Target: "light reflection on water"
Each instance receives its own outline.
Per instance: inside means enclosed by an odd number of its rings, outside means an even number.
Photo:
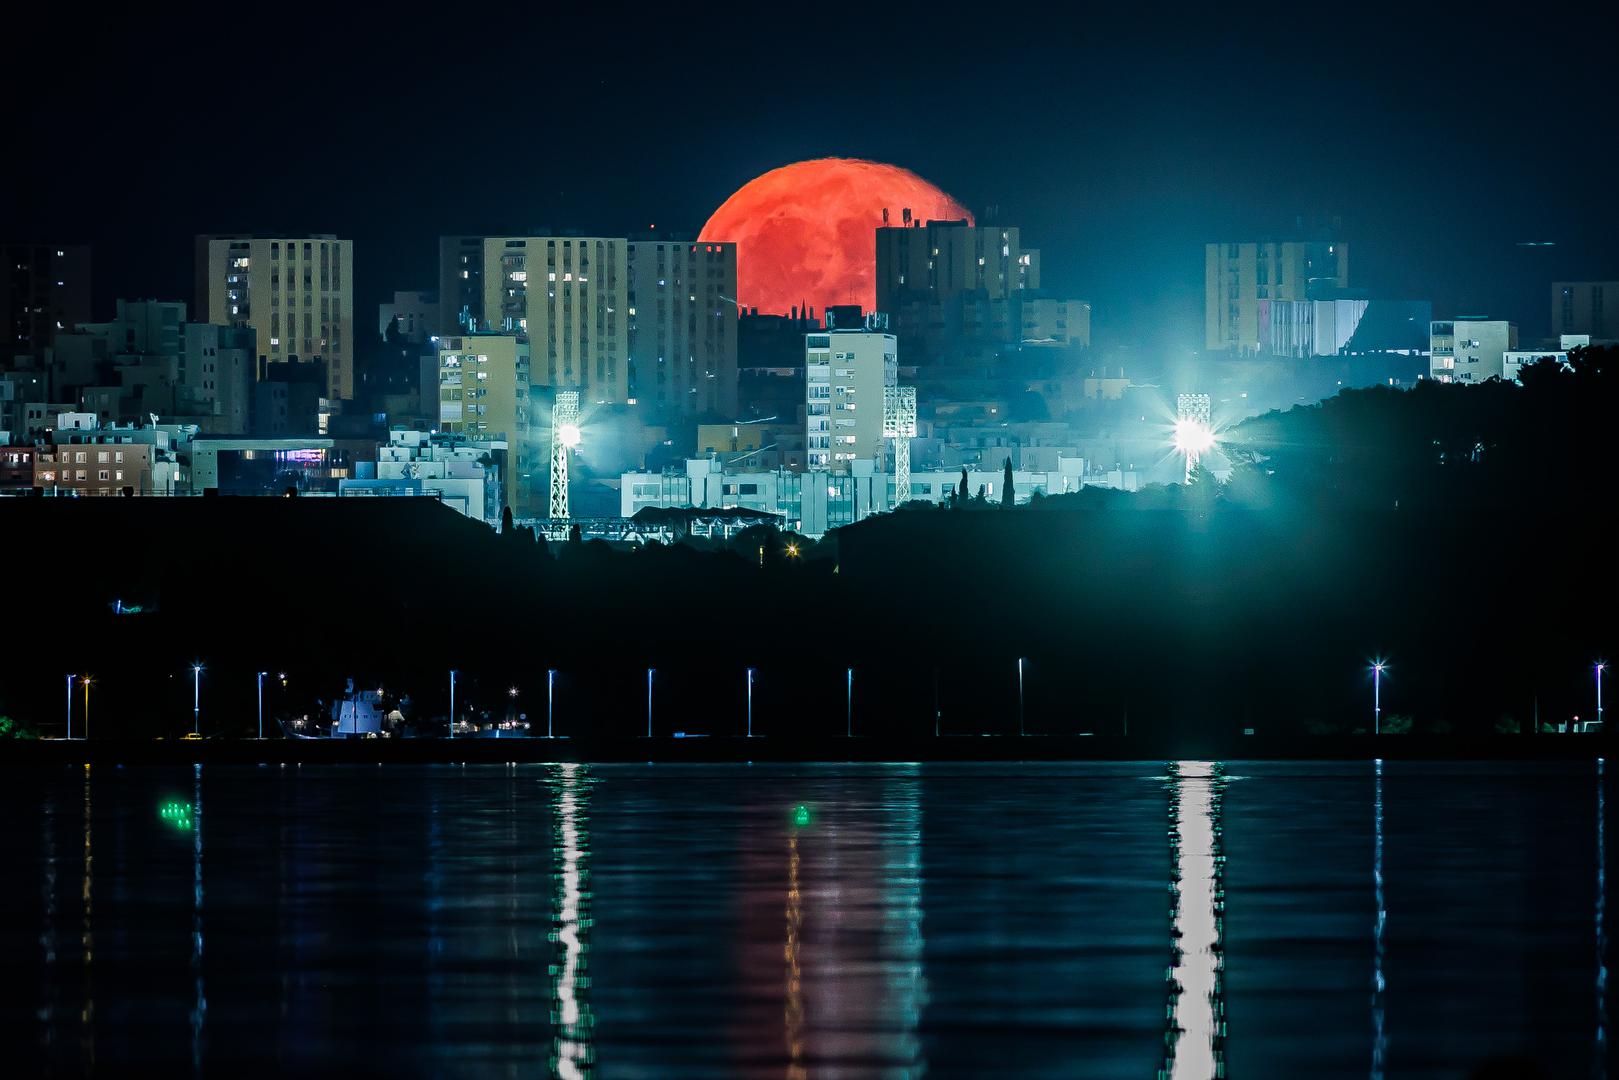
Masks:
[[[7,881],[32,886],[0,890],[0,1033],[23,1071],[284,1069],[625,1077],[1066,1076],[1368,1075],[1460,1076],[1489,1057],[1526,1055],[1552,1075],[1607,1075],[1606,793],[1603,766],[1259,765],[1186,762],[1171,765],[682,767],[572,765],[374,769],[107,769],[7,778],[13,804],[38,823],[0,838]],[[156,809],[177,799],[190,804],[189,829],[174,829]]]

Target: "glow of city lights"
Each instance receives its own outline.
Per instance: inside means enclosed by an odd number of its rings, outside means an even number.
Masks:
[[[559,432],[561,443],[571,449],[580,445],[582,437],[581,430],[578,424],[566,423],[561,426]]]

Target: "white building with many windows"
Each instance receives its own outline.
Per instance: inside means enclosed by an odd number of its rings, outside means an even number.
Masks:
[[[1504,356],[1510,350],[1516,349],[1518,342],[1517,325],[1503,320],[1492,320],[1479,317],[1460,317],[1453,320],[1431,322],[1430,327],[1430,378],[1443,382],[1455,382],[1476,385],[1489,379],[1504,377]]]
[[[884,451],[883,426],[884,389],[897,385],[897,345],[895,336],[882,330],[881,316],[870,316],[865,329],[815,331],[806,335],[806,465],[813,471],[851,472],[855,461],[880,462]]]

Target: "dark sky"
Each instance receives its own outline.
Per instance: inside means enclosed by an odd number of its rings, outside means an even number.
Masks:
[[[1544,331],[1553,277],[1619,277],[1612,14],[1575,33],[1567,21],[1522,9],[1511,24],[1469,13],[1417,14],[1309,4],[1263,19],[1229,10],[1193,16],[1121,5],[1093,12],[987,4],[970,23],[953,7],[814,12],[806,6],[653,18],[629,4],[580,15],[589,5],[459,5],[382,17],[272,4],[85,17],[66,6],[8,46],[9,146],[0,236],[93,243],[98,308],[125,294],[191,298],[191,234],[201,231],[332,231],[356,239],[357,302],[368,306],[395,288],[431,287],[438,233],[547,227],[619,234],[652,224],[693,233],[734,188],[776,164],[828,154],[868,157],[911,167],[976,209],[992,205],[1043,253],[1047,286],[1094,301],[1098,339],[1162,347],[1200,344],[1202,243],[1283,233],[1298,214],[1339,214],[1352,244],[1354,283],[1390,297],[1433,298],[1437,314],[1490,313],[1519,319],[1528,335]]]

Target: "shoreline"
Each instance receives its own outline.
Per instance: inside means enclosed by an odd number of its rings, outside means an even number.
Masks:
[[[568,762],[591,763],[737,763],[1024,762],[1039,763],[1179,760],[1367,761],[1376,759],[1418,761],[1588,761],[1607,757],[1611,740],[1604,735],[1436,736],[1430,735],[1164,738],[1111,736],[988,735],[923,737],[856,736],[852,737],[653,737],[464,739],[176,740],[60,740],[16,741],[0,747],[0,768],[50,765],[301,764],[488,764]]]

